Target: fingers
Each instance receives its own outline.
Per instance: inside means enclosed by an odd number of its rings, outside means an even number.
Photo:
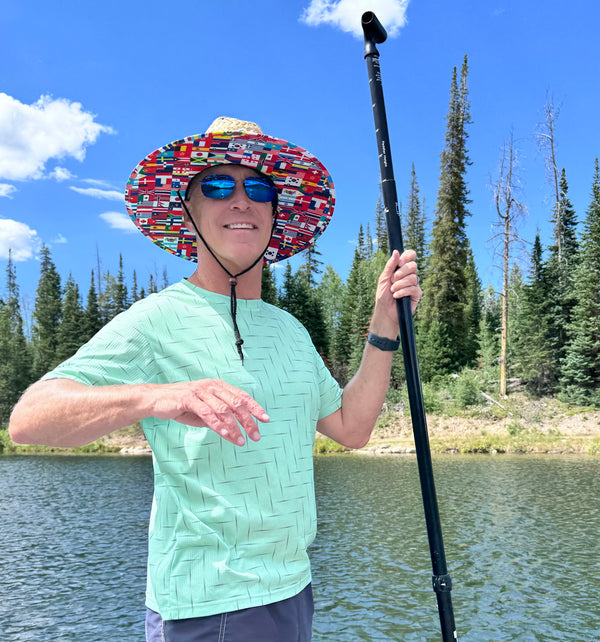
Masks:
[[[393,293],[412,288],[418,284],[416,253],[412,250],[406,250],[400,255],[398,251],[394,250],[387,262],[385,267],[381,275],[381,281],[389,280],[391,284]]]
[[[408,249],[404,251],[401,256],[397,250],[395,250],[386,265],[382,274],[383,278],[389,279],[390,285],[390,290],[394,299],[398,299],[408,297],[411,299],[411,308],[414,311],[423,293],[419,285],[418,272],[416,258],[416,251]]]
[[[394,250],[387,261],[385,266],[380,276],[380,280],[391,279],[393,275],[395,270],[399,267],[401,260],[400,253],[396,250]]]
[[[200,380],[192,382],[167,386],[167,393],[173,401],[173,405],[169,407],[167,402],[162,403],[162,410],[154,415],[163,418],[170,418],[189,425],[209,428],[231,443],[241,446],[246,442],[242,429],[252,441],[259,441],[261,437],[256,420],[265,423],[269,421],[269,417],[263,408],[247,393],[221,380]]]
[[[240,426],[251,440],[256,441],[261,439],[260,431],[254,418],[264,422],[269,422],[269,417],[262,407],[246,392],[219,380],[214,380],[209,393],[204,393],[203,402],[209,407],[210,411],[205,417],[207,421],[207,427],[215,431],[223,438],[239,446],[245,445],[245,439],[240,428]]]

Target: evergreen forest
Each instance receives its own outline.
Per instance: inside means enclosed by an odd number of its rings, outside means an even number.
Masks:
[[[468,183],[468,130],[471,120],[467,82],[468,68],[466,56],[460,70],[454,69],[451,80],[444,146],[440,156],[439,185],[432,220],[428,221],[414,165],[410,179],[409,193],[400,212],[405,246],[418,251],[420,283],[425,294],[415,315],[415,332],[427,411],[436,412],[434,391],[460,380],[464,404],[476,403],[482,391],[501,398],[518,389],[536,397],[553,396],[574,405],[600,407],[600,171],[597,158],[590,172],[589,204],[585,212],[576,213],[569,198],[566,170],[557,164],[555,135],[558,110],[548,101],[539,138],[554,196],[548,214],[548,225],[552,226],[552,244],[543,246],[539,232],[535,239],[520,239],[519,224],[525,205],[519,202],[515,168],[517,152],[511,133],[503,147],[500,168],[492,183],[497,214],[496,241],[502,249],[502,290],[481,284],[467,232],[470,202]],[[166,273],[160,285],[154,275],[141,287],[135,272],[126,279],[122,257],[116,275],[92,273],[83,291],[70,275],[58,275],[49,249],[43,246],[40,253],[40,275],[31,318],[24,318],[15,265],[9,255],[4,286],[0,291],[0,425],[5,428],[11,409],[27,386],[75,352],[105,324],[133,303],[169,284]],[[365,342],[378,277],[389,254],[384,212],[381,200],[375,206],[373,219],[360,226],[352,265],[345,279],[323,262],[317,244],[304,252],[304,261],[294,273],[288,261],[278,286],[272,268],[263,268],[263,299],[294,314],[305,326],[332,373],[343,386],[358,368]],[[395,355],[389,399],[392,404],[402,399],[404,378],[402,354]],[[523,268],[516,259],[516,245],[527,242],[529,263]]]

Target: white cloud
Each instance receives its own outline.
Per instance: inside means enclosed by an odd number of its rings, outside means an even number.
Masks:
[[[68,242],[66,238],[60,232],[55,239],[53,239],[51,243],[54,244],[65,244]]]
[[[7,259],[9,254],[10,249],[13,261],[24,261],[32,258],[39,248],[41,243],[36,231],[32,229],[26,224],[10,219],[0,219],[0,258]]]
[[[127,232],[136,232],[137,228],[129,216],[121,212],[110,211],[100,214],[100,218],[107,222],[111,228],[121,230]]]
[[[406,23],[406,10],[410,0],[337,0],[311,0],[310,4],[301,16],[301,20],[311,26],[317,26],[321,24],[329,24],[362,39],[363,35],[361,23],[362,14],[366,11],[373,11],[386,30],[389,37],[394,37]]]
[[[96,179],[81,179],[81,181],[87,184],[97,187],[114,189],[114,185],[111,185],[108,181]]]
[[[72,157],[80,161],[84,159],[87,146],[95,142],[100,133],[114,133],[111,128],[95,122],[95,115],[83,110],[82,104],[61,98],[55,99],[46,95],[41,96],[39,100],[31,105],[25,104],[0,91],[0,177],[12,180],[39,179],[43,177],[46,163],[51,159]]]
[[[56,166],[48,176],[60,182],[70,179],[74,178],[74,176],[68,169],[61,167]]]
[[[108,190],[96,188],[80,188],[72,186],[69,188],[78,193],[83,195],[101,199],[106,199],[118,201],[122,201],[124,198],[124,193],[119,191],[113,190]]]
[[[16,187],[12,185],[4,183],[0,183],[0,197],[5,197],[12,198],[12,194],[16,191]]]

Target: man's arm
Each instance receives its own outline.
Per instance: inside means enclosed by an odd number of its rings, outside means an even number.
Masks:
[[[381,350],[367,342],[360,366],[356,374],[344,389],[341,408],[318,422],[317,429],[322,434],[349,448],[362,448],[369,440],[374,426],[383,405],[389,385],[393,353]],[[416,253],[408,249],[400,256],[396,250],[388,261],[378,281],[375,306],[369,329],[372,333],[392,340],[396,339],[399,331],[396,300],[407,296],[411,298],[411,308],[413,313],[422,294],[417,278]]]
[[[38,382],[29,387],[13,410],[9,425],[9,435],[16,443],[43,444],[60,447],[74,447],[89,443],[115,430],[129,425],[146,417],[175,420],[193,426],[210,428],[232,444],[241,445],[246,442],[237,422],[254,442],[260,440],[260,432],[254,418],[266,423],[270,420],[262,407],[248,394],[220,380],[213,379],[171,384],[140,384],[105,386],[89,386],[67,379],[51,379]]]

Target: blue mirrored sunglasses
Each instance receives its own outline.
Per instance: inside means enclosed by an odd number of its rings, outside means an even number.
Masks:
[[[219,200],[228,198],[233,192],[235,188],[236,182],[234,178],[228,175],[210,175],[201,179],[201,189],[204,196],[211,199],[215,199]],[[276,190],[272,182],[267,178],[252,176],[244,179],[243,183],[246,194],[252,200],[256,202],[271,202],[275,198]]]

